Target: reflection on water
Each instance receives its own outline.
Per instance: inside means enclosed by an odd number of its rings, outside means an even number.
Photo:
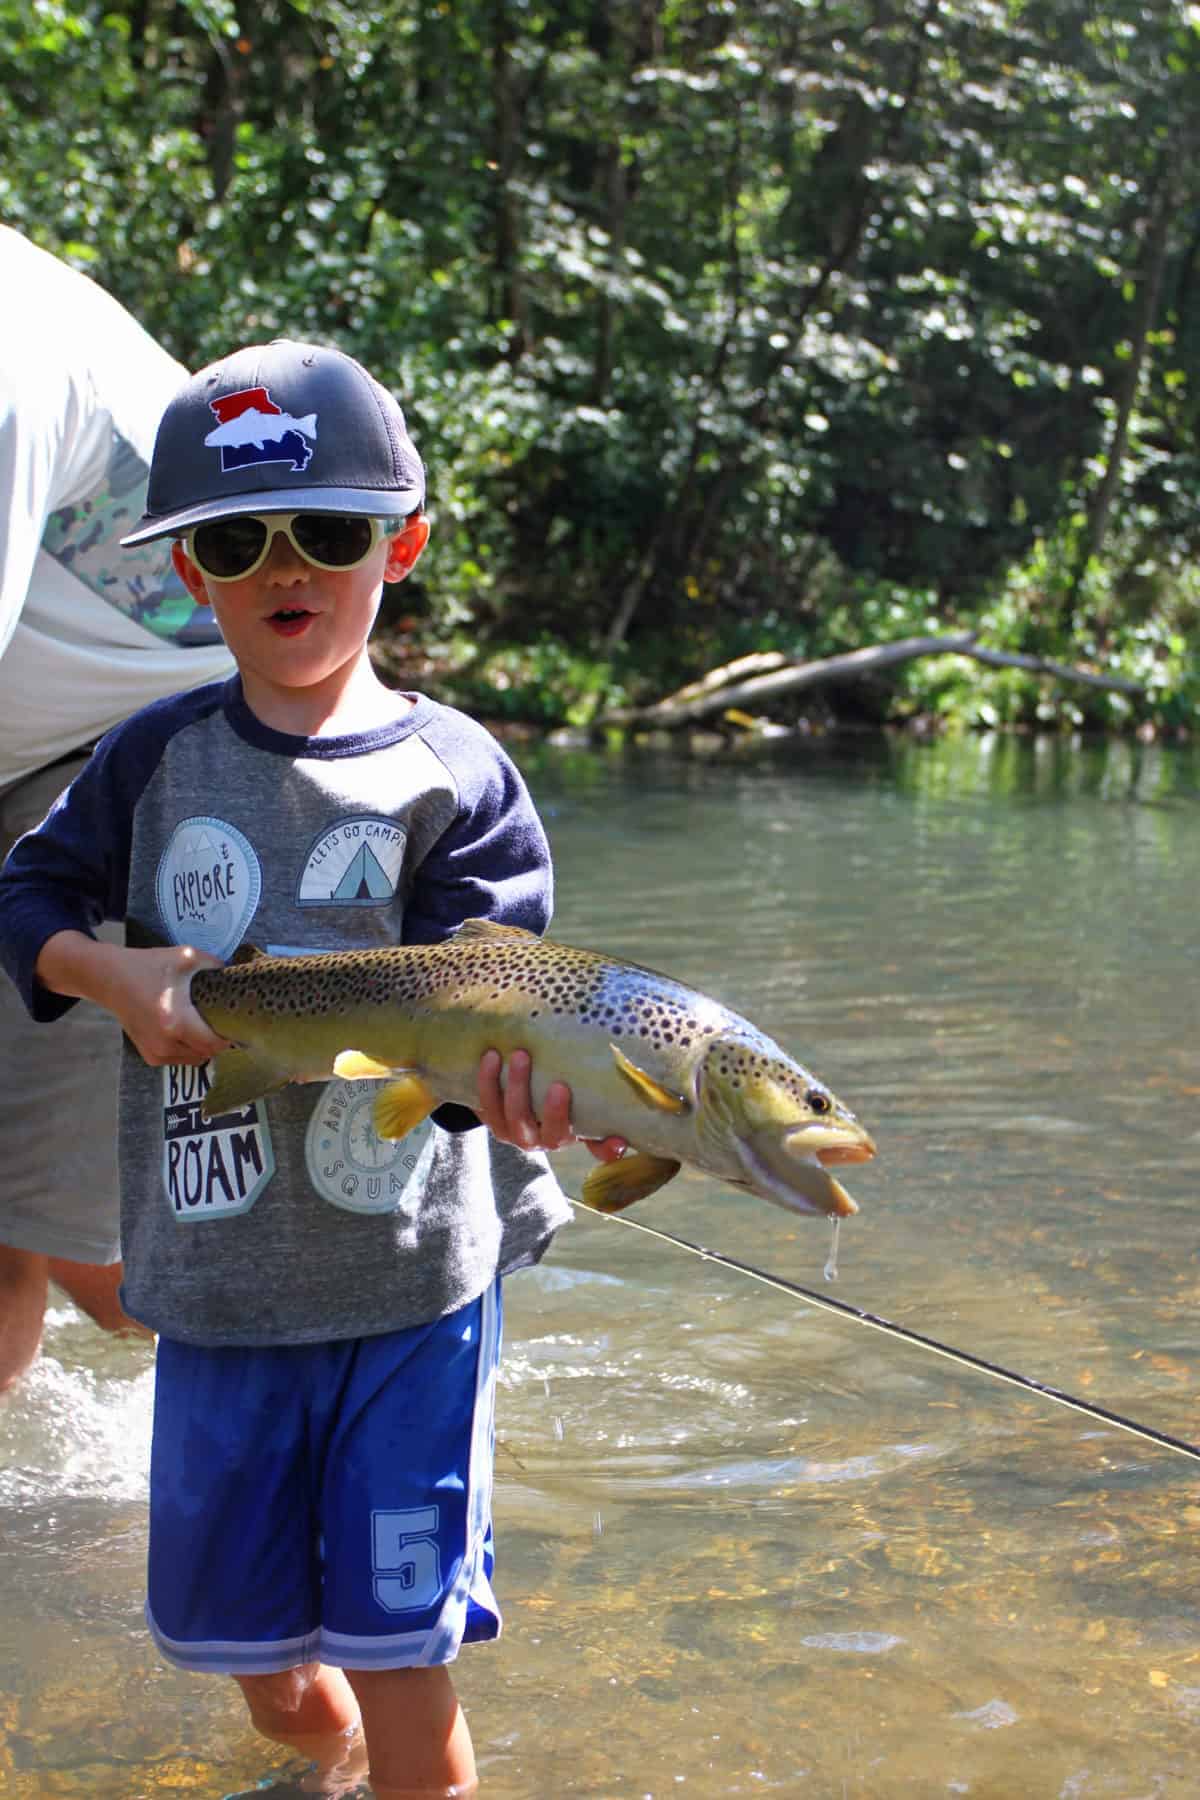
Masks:
[[[542,1268],[510,1283],[498,1455],[499,1588],[508,1623],[499,1647],[467,1653],[458,1668],[488,1794],[499,1800],[549,1796],[697,1795],[1194,1797],[1200,1661],[1194,1546],[1200,1513],[1198,1465],[843,1320],[609,1220],[581,1214]],[[706,762],[540,751],[524,759],[551,831],[560,878],[556,934],[659,966],[728,1001],[797,1052],[860,1112],[879,1142],[878,1162],[847,1173],[863,1212],[842,1231],[839,1297],[1190,1440],[1196,1436],[1200,1048],[1195,897],[1200,886],[1200,762],[1190,749],[999,740],[919,745],[867,738]],[[144,1346],[113,1345],[63,1309],[36,1374],[0,1414],[0,1794],[221,1797],[287,1761],[256,1744],[224,1686],[163,1667],[140,1623],[149,1363]],[[684,1171],[639,1216],[803,1285],[820,1288],[826,1230]],[[587,1158],[560,1158],[575,1193]]]

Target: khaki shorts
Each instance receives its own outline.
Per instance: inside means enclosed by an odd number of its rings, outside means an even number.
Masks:
[[[0,1244],[82,1262],[106,1264],[119,1260],[119,1212],[116,1145],[117,1085],[121,1046],[120,1026],[102,1009],[81,1001],[53,1024],[33,1024],[12,982],[0,973]],[[39,821],[87,759],[82,755],[30,776],[0,795],[0,854],[5,854],[19,835]],[[119,930],[104,932],[120,942]]]

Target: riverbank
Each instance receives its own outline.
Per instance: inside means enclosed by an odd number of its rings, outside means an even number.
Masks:
[[[1188,743],[1200,736],[1200,689],[1189,665],[1149,670],[1140,682],[1119,671],[989,648],[965,633],[858,646],[808,661],[771,648],[739,656],[715,668],[672,660],[655,644],[644,659],[587,657],[551,639],[532,644],[481,644],[465,637],[448,640],[388,625],[378,631],[372,654],[382,677],[395,687],[418,689],[477,716],[501,735],[548,737],[575,744],[629,741],[671,743],[699,752],[844,731],[895,731],[926,739],[949,733],[1004,731],[1022,735],[1109,736],[1145,742]]]

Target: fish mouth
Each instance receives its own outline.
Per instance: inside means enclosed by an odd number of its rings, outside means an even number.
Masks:
[[[861,1128],[816,1123],[794,1129],[784,1140],[785,1148],[793,1155],[801,1158],[814,1157],[824,1167],[870,1161],[876,1154],[876,1146],[869,1134]]]
[[[746,1176],[744,1185],[764,1199],[792,1211],[818,1216],[847,1217],[859,1212],[857,1203],[833,1176],[827,1173],[823,1165],[825,1158],[813,1153],[797,1153],[791,1141],[801,1134],[793,1133],[782,1145],[786,1155],[781,1159],[772,1153],[781,1143],[752,1145],[744,1139],[735,1139],[737,1152]]]

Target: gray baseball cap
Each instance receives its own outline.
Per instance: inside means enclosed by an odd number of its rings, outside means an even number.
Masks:
[[[174,396],[160,422],[149,475],[145,512],[137,528],[121,541],[126,547],[182,532],[200,522],[247,513],[321,511],[389,518],[406,515],[422,507],[425,493],[424,471],[396,399],[353,358],[333,348],[282,339],[241,349],[199,371]]]

